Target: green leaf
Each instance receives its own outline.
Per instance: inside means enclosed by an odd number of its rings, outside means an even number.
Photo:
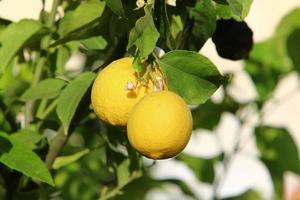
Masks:
[[[64,23],[61,23],[59,28],[59,32],[62,37],[72,32],[76,31],[93,22],[99,18],[102,14],[104,10],[105,6],[105,3],[101,1],[97,0],[90,0],[83,3],[75,9],[75,11],[66,16],[66,17],[62,19]]]
[[[92,151],[77,161],[63,167],[58,170],[54,173],[55,178],[56,188],[60,190],[63,195],[58,197],[68,200],[80,200],[78,199],[86,200],[99,199],[99,190],[103,189],[103,181],[107,180],[111,181],[114,177],[113,174],[109,173],[103,159],[105,157],[105,153],[104,148],[97,148]],[[90,134],[91,136],[96,134]]]
[[[16,133],[10,135],[10,137],[15,139],[25,144],[31,149],[35,149],[37,147],[36,144],[44,137],[43,135],[38,133],[37,130],[36,130],[32,128],[25,128],[23,129],[22,129]]]
[[[130,31],[129,35],[129,39],[127,49],[131,48],[135,44],[140,53],[141,57],[146,57],[152,52],[156,45],[156,43],[159,37],[159,33],[156,28],[153,19],[151,12],[152,10],[152,5],[150,4],[145,7],[145,16],[144,16],[137,20],[134,28]]]
[[[106,4],[116,15],[120,16],[125,17],[125,14],[123,6],[121,0],[105,0]]]
[[[6,133],[0,132],[0,162],[12,169],[16,170],[20,172],[29,177],[36,179],[54,186],[54,183],[50,174],[47,168],[44,163],[27,145],[8,135]]]
[[[183,25],[180,15],[172,15],[172,17],[170,25],[170,33],[173,39],[176,40],[179,35],[183,30]]]
[[[278,25],[275,34],[275,38],[279,37],[279,39],[287,39],[288,36],[295,30],[300,28],[300,23],[298,19],[299,19],[300,15],[300,8],[297,8],[293,10],[284,17]]]
[[[51,78],[43,80],[42,81],[38,83],[34,86],[26,90],[24,94],[22,95],[20,99],[23,101],[38,99],[51,98],[58,96],[61,90],[66,84],[66,82],[60,79],[54,79]]]
[[[213,128],[217,126],[221,117],[222,112],[224,111],[222,107],[222,105],[213,103],[214,102],[208,101],[204,104],[200,105],[196,108],[192,110],[193,122],[193,129],[202,128],[206,129],[213,130]]]
[[[10,24],[1,34],[0,41],[0,73],[3,73],[5,69],[9,64],[12,60],[17,52],[21,49],[23,45],[33,39],[37,39],[37,35],[41,34],[42,31],[45,30],[40,22],[39,22],[32,20],[24,19],[26,20],[22,20],[19,22]]]
[[[133,62],[133,67],[135,71],[135,72],[139,73],[143,71],[144,67],[142,63],[141,58],[139,52],[135,55]]]
[[[193,118],[193,129],[200,129],[198,128],[213,130],[218,124],[222,114],[225,111],[229,112],[234,113],[238,110],[239,106],[232,98],[227,95],[225,95],[223,100],[224,101],[219,104],[213,103],[212,101],[208,101],[204,104],[199,105],[197,108],[191,110]]]
[[[276,48],[277,44],[276,45],[277,42],[275,38],[271,38],[267,40],[262,42],[256,43],[251,51],[249,59],[251,63],[252,61],[257,62],[264,66],[266,66],[284,74],[291,72],[292,68],[289,62],[287,62],[287,56],[286,54],[282,54],[278,48]]]
[[[286,129],[282,128],[276,128],[263,126],[256,128],[255,132],[257,144],[259,149],[261,153],[261,157],[267,164],[267,166],[272,164],[274,168],[270,170],[274,172],[276,171],[278,172],[291,171],[297,173],[299,172],[300,166],[299,156],[297,146],[289,133]]]
[[[59,32],[61,37],[49,46],[54,47],[61,44],[66,44],[70,45],[67,42],[76,40],[77,42],[80,40],[95,36],[95,34],[102,34],[106,36],[109,25],[113,18],[117,18],[117,16],[111,14],[111,11],[108,9],[104,9],[103,13],[98,18],[83,26],[73,31],[66,34],[67,35],[61,35],[64,31],[66,24],[70,23],[70,22],[75,11],[68,11],[60,22],[59,24],[59,28],[58,32]],[[120,26],[115,24],[114,22],[113,27],[113,28],[117,29],[118,33],[113,32],[114,34],[114,38],[118,35],[124,32],[125,31],[120,31]],[[120,22],[123,20],[118,20],[116,21]],[[124,21],[121,25],[124,26]],[[112,45],[111,42],[110,45]]]
[[[193,171],[195,175],[200,181],[209,183],[213,183],[215,174],[214,173],[213,160],[205,159],[203,159],[189,155],[185,154],[179,154],[181,155],[176,158],[181,161],[182,161]]]
[[[1,34],[10,23],[11,22],[0,18],[0,37],[1,39]]]
[[[218,3],[216,4],[216,8],[217,16],[221,17],[220,18],[226,19],[235,18],[233,19],[237,20],[236,17],[234,17],[232,12],[228,4],[224,4]],[[240,21],[239,19],[238,21]]]
[[[283,173],[287,171],[291,171],[297,173],[299,172],[300,166],[299,155],[297,147],[293,139],[287,130],[283,128],[276,128],[264,126],[256,128],[255,132],[256,138],[256,142],[261,156],[261,160],[265,163],[269,170],[271,174],[275,188],[277,199],[280,199],[282,196]]]
[[[284,17],[277,27],[274,38],[274,49],[272,50],[276,50],[280,56],[284,58],[286,63],[284,63],[285,65],[292,64],[293,66],[289,65],[289,69],[293,68],[297,70],[298,73],[300,73],[300,68],[299,49],[299,45],[298,45],[300,41],[299,37],[300,35],[300,23],[298,19],[299,19],[300,15],[300,8],[297,8]]]
[[[259,95],[259,99],[262,103],[268,100],[272,95],[274,89],[279,81],[280,77],[285,74],[291,70],[291,68],[284,64],[286,58],[282,57],[278,52],[274,45],[274,40],[271,39],[264,42],[255,44],[251,53],[250,58],[246,60],[246,64],[245,69],[249,74],[255,85]],[[271,59],[276,58],[278,59]]]
[[[213,34],[215,32],[217,19],[216,15],[216,11],[214,6],[211,0],[205,0],[201,1],[198,1],[195,6],[195,7],[190,10],[190,18],[194,19],[194,25],[193,23],[192,33],[194,37],[190,37],[189,44],[195,46],[195,49],[199,50],[204,44]]]
[[[65,66],[65,65],[70,57],[71,55],[71,49],[66,45],[60,45],[62,46],[58,47],[56,59],[56,69],[55,73],[58,75],[59,75],[63,74]]]
[[[66,27],[71,26],[68,24],[72,23],[72,20],[75,10],[69,10],[71,11],[67,11],[63,17],[59,22],[58,27],[58,31],[57,31],[61,37],[64,35],[68,34],[67,33]]]
[[[90,50],[102,50],[106,48],[108,43],[107,42],[102,36],[96,36],[94,37],[88,38],[80,41],[83,45],[86,48]]]
[[[118,187],[122,187],[127,184],[130,180],[130,171],[129,166],[130,164],[129,159],[125,159],[117,168],[117,173]]]
[[[253,0],[227,0],[227,2],[222,1],[216,1],[216,8],[217,14],[220,18],[227,19],[233,18],[238,21],[243,21],[244,19],[248,14]]]
[[[81,74],[69,83],[66,88],[62,91],[59,97],[56,111],[59,118],[63,125],[64,129],[64,133],[67,134],[72,119],[80,102],[81,99],[84,95],[87,90],[90,86],[96,75],[95,73],[90,72],[86,72]]]
[[[300,73],[300,62],[298,54],[299,50],[298,42],[300,42],[299,38],[300,32],[300,24],[299,20],[300,14],[300,9],[295,9],[290,13],[282,19],[273,37],[265,41],[255,44],[251,52],[250,57],[246,62],[246,70],[250,75],[256,85],[259,94],[262,101],[266,101],[271,96],[273,91],[281,77],[295,69]]]
[[[207,58],[203,56],[198,53],[189,51],[178,50],[169,52],[162,57],[159,61],[159,65],[162,70],[167,82],[168,88],[182,97],[189,104],[200,104],[206,102],[210,97],[218,88],[220,85],[226,81],[225,77],[221,76],[218,70],[214,64]]]
[[[230,7],[233,14],[238,17],[239,20],[242,20],[247,16],[251,6],[253,0],[227,0],[228,3]]]
[[[32,71],[30,69],[29,63],[24,63],[26,64],[21,64],[20,69],[20,73],[16,75],[13,70],[14,68],[12,64],[10,64],[10,66],[6,68],[0,79],[0,87],[1,95],[3,95],[3,101],[8,105],[12,102],[18,100],[20,96],[24,93],[26,89],[30,86],[28,82],[32,80],[31,75]]]
[[[58,169],[62,167],[70,164],[76,161],[91,151],[88,149],[84,149],[80,151],[71,155],[64,156],[60,156],[56,158],[53,165],[53,169]]]

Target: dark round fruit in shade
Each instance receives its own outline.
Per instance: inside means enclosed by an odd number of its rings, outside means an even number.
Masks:
[[[244,21],[240,22],[231,19],[227,20],[221,19],[217,21],[217,27],[215,32],[212,37],[213,42],[215,43],[216,49],[219,55],[224,58],[235,60],[243,59],[247,58],[252,48],[253,44],[253,32]]]

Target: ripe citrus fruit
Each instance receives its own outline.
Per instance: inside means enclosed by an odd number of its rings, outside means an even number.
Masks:
[[[128,138],[131,145],[139,152],[147,157],[154,159],[164,159],[173,157],[179,153],[184,149],[190,138],[192,130],[192,118],[190,110],[182,98],[170,91],[158,91],[147,95],[143,98],[140,101],[133,109],[129,117],[127,128]]]
[[[136,85],[137,81],[137,77],[135,72],[132,66],[133,58],[123,58],[115,61],[110,64],[101,71],[98,75],[93,85],[91,95],[91,100],[92,106],[97,116],[104,121],[112,125],[125,126],[127,123],[129,114],[136,103],[144,96],[148,93],[153,92],[153,85],[150,80],[147,86],[140,84],[136,88],[132,89]]]

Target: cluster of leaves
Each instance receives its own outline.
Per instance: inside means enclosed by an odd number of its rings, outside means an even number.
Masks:
[[[15,199],[98,199],[143,199],[149,189],[169,183],[179,186],[185,194],[197,198],[185,183],[177,179],[155,180],[150,176],[148,167],[144,166],[141,156],[130,147],[123,129],[111,127],[100,122],[93,113],[90,104],[90,88],[98,70],[114,60],[125,56],[129,53],[136,57],[132,67],[138,72],[142,71],[141,59],[154,60],[156,55],[153,51],[157,45],[168,52],[157,61],[167,81],[169,89],[183,97],[188,104],[200,105],[193,110],[194,128],[213,129],[218,123],[221,115],[224,111],[236,113],[242,105],[234,101],[226,92],[228,77],[220,74],[216,66],[207,58],[197,52],[215,32],[218,19],[233,19],[240,22],[247,16],[252,0],[230,0],[176,0],[177,7],[168,5],[165,1],[156,0],[148,0],[143,7],[138,8],[135,1],[123,0],[90,0],[82,1],[54,0],[51,12],[41,11],[39,20],[24,19],[16,23],[0,19],[0,182],[0,198]],[[246,69],[253,79],[260,95],[258,100],[254,102],[260,108],[270,97],[280,77],[295,69],[299,71],[298,46],[295,45],[300,26],[298,20],[300,11],[296,10],[283,21],[276,35],[270,40],[256,45],[246,64]],[[286,130],[260,126],[256,129],[257,143],[264,161],[271,172],[279,197],[281,192],[283,172],[287,170],[297,171],[299,167],[299,159],[296,146]],[[224,155],[210,160],[183,154],[176,158],[180,162],[186,163],[200,181],[213,183],[215,179],[213,164],[225,160]],[[68,62],[74,54],[84,55],[85,59],[84,67],[74,70]],[[222,102],[217,104],[207,100],[224,83],[225,96]],[[65,13],[62,17],[57,11],[59,7]],[[245,194],[240,198],[245,198],[254,194],[250,192]],[[292,161],[288,163],[286,151]],[[288,56],[292,62],[286,62]]]

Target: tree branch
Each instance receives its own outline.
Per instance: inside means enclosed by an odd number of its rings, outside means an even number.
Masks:
[[[62,126],[61,126],[57,132],[57,134],[54,139],[49,142],[49,150],[47,156],[46,154],[46,159],[45,161],[46,165],[49,170],[52,169],[53,164],[60,151],[63,147],[67,141],[68,137],[68,136],[64,134],[64,130]]]

